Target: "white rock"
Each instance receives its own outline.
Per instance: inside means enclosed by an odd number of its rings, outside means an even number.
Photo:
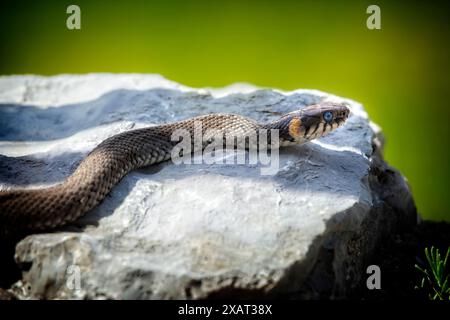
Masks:
[[[104,201],[83,219],[59,232],[29,236],[19,243],[16,250],[16,260],[22,265],[31,265],[15,288],[22,298],[187,298],[192,299],[216,296],[242,297],[268,295],[306,297],[341,297],[365,283],[366,269],[374,248],[387,234],[416,223],[416,209],[407,185],[399,173],[384,163],[381,157],[379,133],[359,103],[314,90],[278,91],[237,84],[223,89],[192,89],[167,80],[158,75],[112,74],[91,74],[82,76],[66,75],[52,77],[20,76],[0,77],[0,189],[6,189],[24,185],[45,186],[61,181],[70,174],[85,155],[107,137],[134,128],[163,123],[215,112],[240,114],[262,121],[270,121],[282,114],[325,99],[348,102],[353,114],[344,126],[326,137],[304,145],[280,150],[280,171],[274,176],[261,176],[259,165],[175,165],[169,162],[133,172],[126,176]],[[79,270],[80,288],[75,280]]]

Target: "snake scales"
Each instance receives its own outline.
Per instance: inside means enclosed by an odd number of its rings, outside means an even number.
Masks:
[[[349,115],[349,109],[343,104],[324,102],[285,115],[276,121],[265,124],[260,124],[253,120],[241,116],[228,114],[212,114],[163,125],[128,131],[111,137],[102,142],[82,161],[74,172],[62,183],[44,189],[24,189],[0,191],[0,225],[9,230],[43,231],[58,227],[74,221],[88,212],[100,203],[115,185],[131,170],[171,159],[171,151],[178,142],[172,141],[171,136],[178,129],[186,129],[193,138],[194,134],[194,123],[199,121],[202,125],[202,133],[209,129],[213,129],[222,134],[239,137],[253,132],[274,129],[279,131],[279,146],[302,143],[323,136],[343,124]],[[275,147],[273,140],[269,147]],[[202,149],[208,143],[202,143]]]

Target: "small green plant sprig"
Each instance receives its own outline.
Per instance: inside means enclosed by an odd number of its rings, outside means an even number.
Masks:
[[[422,278],[419,286],[414,289],[425,290],[429,291],[428,296],[430,300],[450,300],[450,286],[449,279],[450,275],[447,266],[448,259],[450,254],[450,246],[448,249],[444,259],[442,260],[439,250],[431,246],[431,249],[425,248],[425,255],[429,265],[429,268],[422,268],[416,264],[414,267],[422,273]]]

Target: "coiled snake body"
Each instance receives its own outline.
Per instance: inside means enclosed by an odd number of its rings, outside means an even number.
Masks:
[[[0,226],[12,230],[42,231],[64,225],[77,219],[99,204],[115,185],[129,172],[137,168],[169,160],[174,147],[178,142],[172,140],[172,134],[178,129],[186,130],[194,139],[196,121],[202,124],[202,133],[209,129],[214,129],[220,134],[239,137],[264,130],[279,130],[279,146],[302,143],[323,136],[343,124],[349,115],[349,109],[342,104],[328,102],[310,106],[283,116],[277,121],[266,124],[260,124],[250,119],[238,115],[212,114],[164,125],[128,131],[111,137],[99,144],[80,164],[73,174],[60,184],[42,189],[27,189],[0,191]],[[269,139],[269,147],[273,148],[278,145]],[[208,143],[202,143],[201,148],[205,147]]]

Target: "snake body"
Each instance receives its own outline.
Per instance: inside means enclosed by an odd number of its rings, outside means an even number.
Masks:
[[[169,160],[173,149],[179,141],[172,141],[172,135],[179,129],[185,130],[193,139],[195,134],[195,123],[202,123],[202,135],[210,128],[223,135],[241,137],[256,132],[257,134],[265,130],[279,130],[279,146],[303,143],[322,136],[342,125],[349,115],[349,110],[345,105],[326,102],[311,106],[286,114],[276,121],[265,124],[261,124],[251,119],[242,116],[229,114],[212,114],[193,118],[173,123],[128,131],[113,136],[103,141],[84,158],[75,171],[62,183],[47,188],[35,189],[23,189],[0,191],[0,226],[12,230],[43,231],[58,227],[77,220],[99,204],[111,190],[126,174],[135,169]],[[269,139],[269,147],[273,148],[278,146]],[[201,143],[201,148],[205,148],[211,141]]]

